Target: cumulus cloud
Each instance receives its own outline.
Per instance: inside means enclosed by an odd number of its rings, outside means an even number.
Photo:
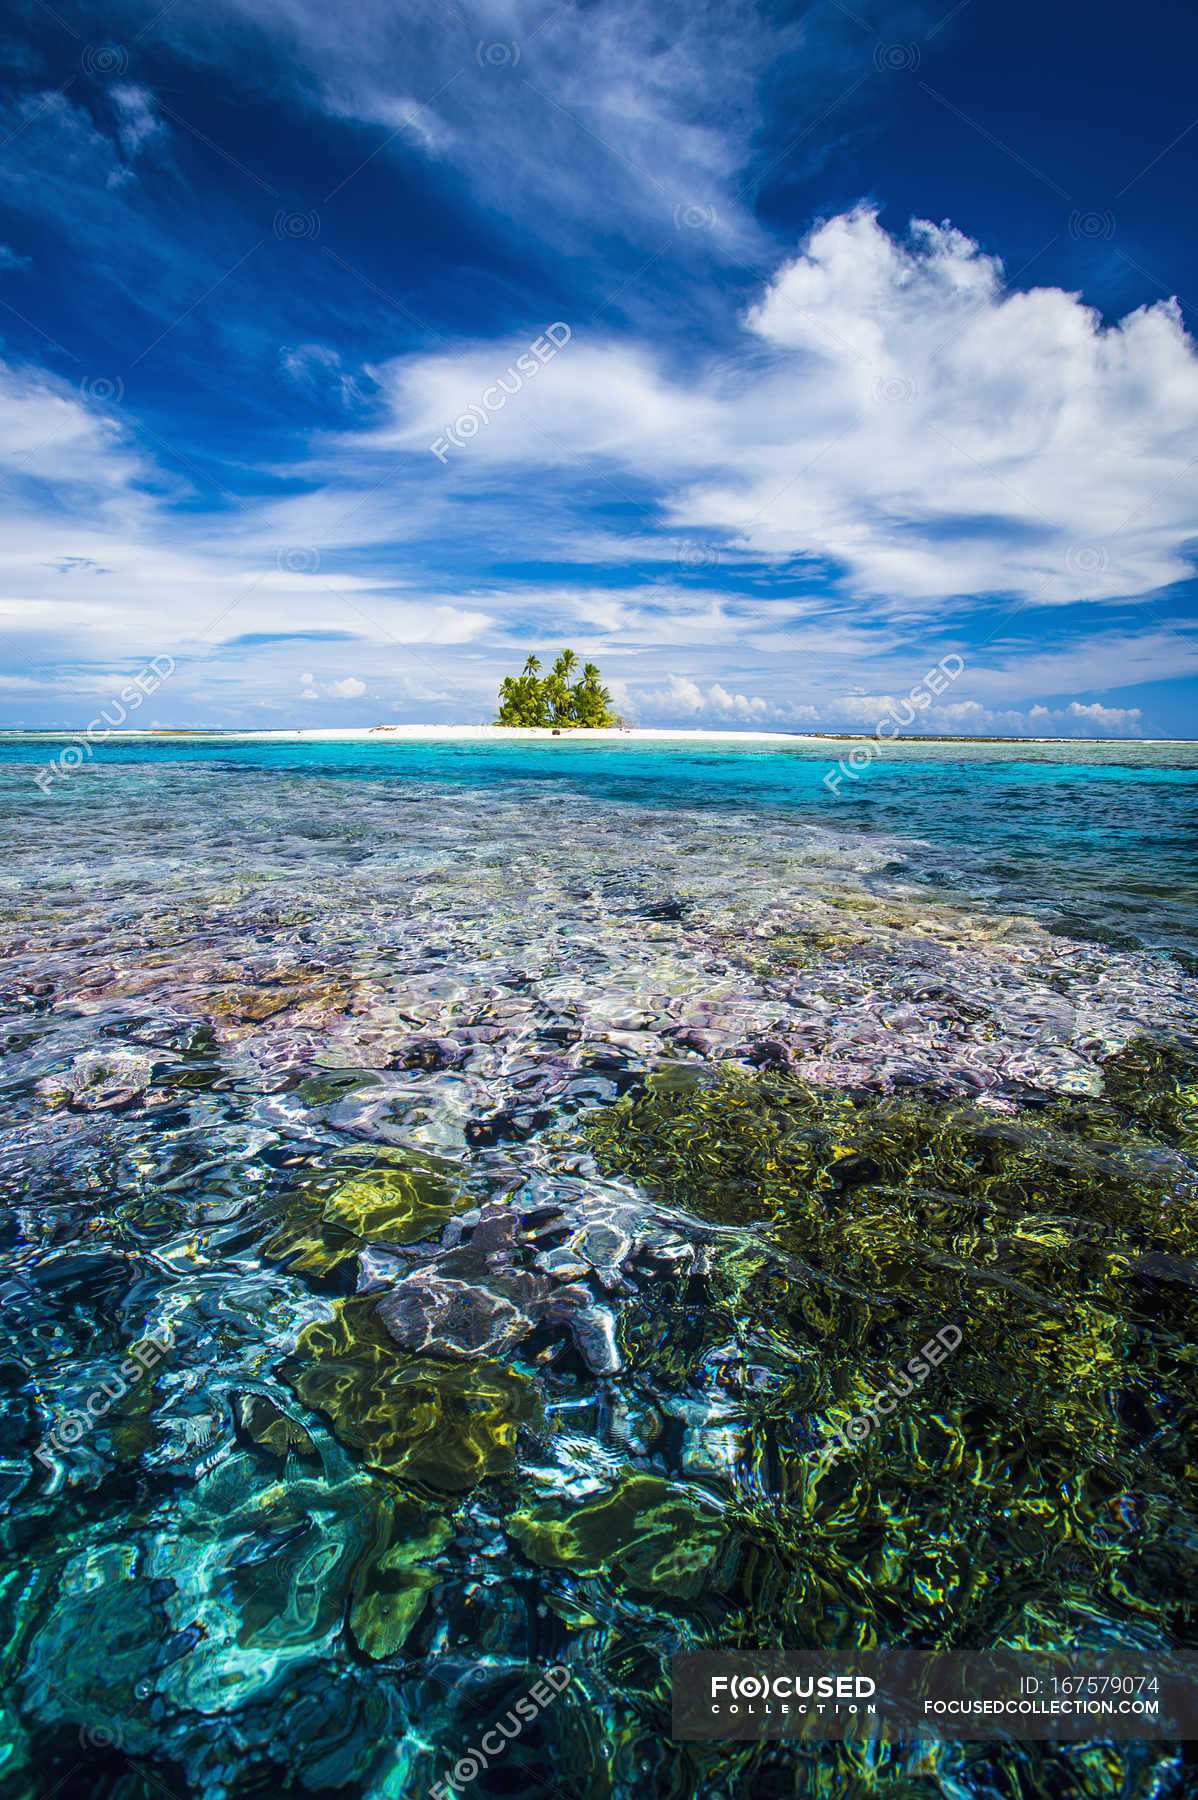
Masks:
[[[922,721],[924,729],[931,732],[960,733],[964,735],[1063,736],[1107,738],[1136,737],[1142,733],[1142,709],[1110,707],[1097,702],[1085,703],[1074,701],[1062,709],[1038,705],[1025,709],[1013,708],[999,709],[989,708],[974,699],[941,704],[934,714],[925,715]]]
[[[685,717],[762,722],[771,712],[770,704],[763,697],[731,692],[718,681],[704,689],[691,678],[670,674],[664,687],[637,689],[634,700],[637,708],[665,718]]]
[[[268,704],[252,662],[259,644],[347,627],[386,654],[389,685],[371,688],[388,705],[401,668],[431,677],[428,705],[489,710],[498,674],[512,665],[511,635],[570,640],[614,677],[621,657],[638,658],[631,704],[642,719],[873,729],[891,694],[908,691],[932,658],[918,646],[995,592],[1046,602],[1138,595],[1186,572],[1196,486],[1186,428],[1198,413],[1194,351],[1171,304],[1143,309],[1110,328],[1061,291],[1008,292],[998,264],[958,231],[923,224],[900,242],[861,209],[818,227],[747,312],[739,353],[681,379],[651,344],[575,336],[445,468],[427,445],[528,344],[525,338],[394,359],[378,369],[380,423],[315,439],[273,493],[206,507],[187,475],[169,474],[112,380],[69,383],[37,369],[0,363],[0,465],[8,483],[0,627],[40,657],[66,644],[99,667],[106,653],[164,649],[163,594],[170,593],[169,648],[203,658],[235,632],[220,678]],[[1174,629],[1092,628],[1045,643],[1033,631],[988,642],[928,728],[1124,736],[1143,728],[1136,708],[1063,699],[1193,672],[1198,646]],[[580,466],[649,501],[633,528],[578,500]],[[334,349],[301,341],[280,356],[296,383],[356,380]],[[480,583],[437,573],[466,541],[498,566],[540,563],[539,572]],[[547,568],[657,561],[663,579],[559,580]],[[303,699],[354,700],[366,686],[343,665],[303,679]],[[783,598],[767,579],[776,557],[811,575],[810,586]],[[103,572],[108,604],[98,609],[80,575]],[[678,548],[723,543],[721,556],[694,562]],[[278,676],[292,695],[295,663],[313,652],[296,649]],[[471,650],[445,673],[436,646]]]
[[[1141,708],[1111,708],[1099,703],[1083,704],[1075,701],[1071,703],[1067,710],[1068,717],[1082,725],[1092,727],[1095,735],[1106,736],[1138,735],[1141,729],[1142,713]]]
[[[871,728],[892,713],[898,702],[895,696],[878,694],[870,695],[847,694],[834,699],[828,708],[828,716],[837,723]]]
[[[335,699],[356,699],[366,693],[366,683],[356,676],[349,676],[320,683],[312,672],[299,674],[298,680],[301,686],[301,700],[314,701],[324,697]]]
[[[471,443],[457,464],[460,477],[493,480],[497,467],[621,465],[656,485],[667,527],[719,536],[744,551],[819,560],[848,594],[908,610],[981,595],[1008,595],[1047,604],[1142,595],[1188,576],[1198,484],[1191,437],[1198,414],[1198,359],[1173,301],[1140,308],[1110,327],[1076,297],[1058,289],[1008,290],[1000,262],[955,228],[916,220],[903,242],[886,233],[871,210],[862,207],[819,225],[747,313],[739,356],[676,379],[647,346],[575,337]],[[526,346],[504,343],[398,359],[379,372],[391,402],[391,421],[373,440],[381,447],[424,447]]]

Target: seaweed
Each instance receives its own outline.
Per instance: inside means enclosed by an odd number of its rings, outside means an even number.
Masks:
[[[543,1422],[535,1391],[524,1373],[494,1361],[463,1366],[401,1354],[376,1318],[372,1299],[356,1297],[333,1302],[334,1320],[309,1326],[279,1371],[303,1402],[328,1416],[335,1434],[381,1472],[451,1492],[472,1488],[490,1474],[514,1468],[519,1428],[542,1429]]]
[[[1191,1632],[1198,1557],[1191,1443],[1196,1414],[1195,1353],[1186,1340],[1198,1278],[1198,1183],[1182,1151],[1194,1068],[1180,1052],[1139,1044],[1107,1064],[1107,1086],[1099,1100],[1062,1098],[1005,1111],[918,1095],[886,1097],[819,1088],[777,1072],[650,1077],[640,1093],[591,1115],[584,1136],[602,1172],[634,1178],[657,1201],[706,1221],[708,1273],[664,1313],[642,1302],[624,1328],[633,1372],[667,1392],[692,1393],[715,1365],[737,1435],[740,1494],[728,1520],[740,1546],[736,1605],[722,1623],[723,1642],[862,1645],[883,1642],[1017,1644]]]
[[[282,1217],[263,1248],[265,1254],[307,1274],[329,1275],[373,1240],[405,1245],[437,1234],[454,1213],[469,1203],[459,1167],[445,1160],[415,1151],[384,1147],[365,1152],[343,1151],[326,1162],[309,1167],[278,1202]]]

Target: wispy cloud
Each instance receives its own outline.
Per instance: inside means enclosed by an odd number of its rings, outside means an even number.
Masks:
[[[38,686],[56,715],[126,663],[167,649],[180,664],[165,702],[182,717],[241,720],[303,700],[331,722],[368,708],[485,717],[499,677],[529,648],[570,643],[602,664],[641,718],[844,729],[950,649],[967,655],[951,699],[965,729],[1152,729],[1144,688],[1191,679],[1198,366],[1167,278],[1141,246],[1117,246],[1131,299],[1098,315],[1064,280],[1003,271],[991,191],[956,224],[883,224],[850,163],[913,69],[908,42],[947,44],[943,9],[916,4],[876,16],[832,6],[793,19],[766,8],[629,0],[557,8],[527,0],[370,0],[343,17],[314,0],[220,0],[207,10],[80,3],[86,53],[41,11],[46,37],[4,102],[6,245],[0,252],[0,471],[4,477],[0,625],[19,687],[6,688],[9,717]],[[444,462],[428,448],[558,318],[569,344]],[[1020,182],[1044,159],[1007,130]],[[1006,154],[942,106],[937,113],[1000,159]],[[1053,165],[1045,192],[1056,207],[1073,178]],[[894,192],[926,192],[926,170],[914,163]]]

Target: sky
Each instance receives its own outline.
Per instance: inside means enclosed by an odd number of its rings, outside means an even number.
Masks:
[[[255,728],[486,720],[502,675],[567,644],[599,665],[627,719],[643,725],[870,731],[939,664],[947,675],[912,731],[1126,737],[1198,736],[1198,423],[1195,14],[1179,0],[1124,7],[1004,0],[817,0],[808,6],[673,0],[176,0],[125,5],[21,0],[6,13],[0,139],[0,726],[78,729],[103,713],[152,660],[174,667],[131,724]]]

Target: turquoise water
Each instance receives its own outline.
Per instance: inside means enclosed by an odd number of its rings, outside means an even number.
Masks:
[[[1198,747],[906,745],[830,796],[821,779],[847,747],[120,740],[41,794],[33,778],[64,740],[0,741],[0,1184],[3,1242],[0,1636],[3,1794],[249,1800],[263,1793],[421,1800],[440,1784],[466,1799],[664,1800],[890,1796],[904,1800],[1169,1799],[1193,1791],[1176,1745],[683,1746],[669,1737],[669,1657],[712,1644],[846,1650],[879,1644],[1118,1647],[1162,1660],[1195,1643],[1193,1291],[1198,1279],[1198,1063],[1194,987]],[[829,1449],[920,1345],[952,1323],[962,1340],[944,1369],[843,1455]],[[459,1764],[549,1670],[565,1672],[521,1735],[486,1762]]]
[[[854,778],[850,771],[830,790],[825,780],[856,747],[851,743],[792,746],[511,742],[281,741],[138,739],[96,745],[90,762],[152,768],[171,763],[324,775],[333,779],[419,782],[476,790],[532,783],[621,805],[783,809],[836,830],[900,838],[914,878],[1015,909],[1026,907],[1061,931],[1125,946],[1198,952],[1198,745],[920,744],[893,746]],[[0,738],[0,759],[46,761],[65,740]],[[62,803],[67,783],[56,783],[53,796]]]

